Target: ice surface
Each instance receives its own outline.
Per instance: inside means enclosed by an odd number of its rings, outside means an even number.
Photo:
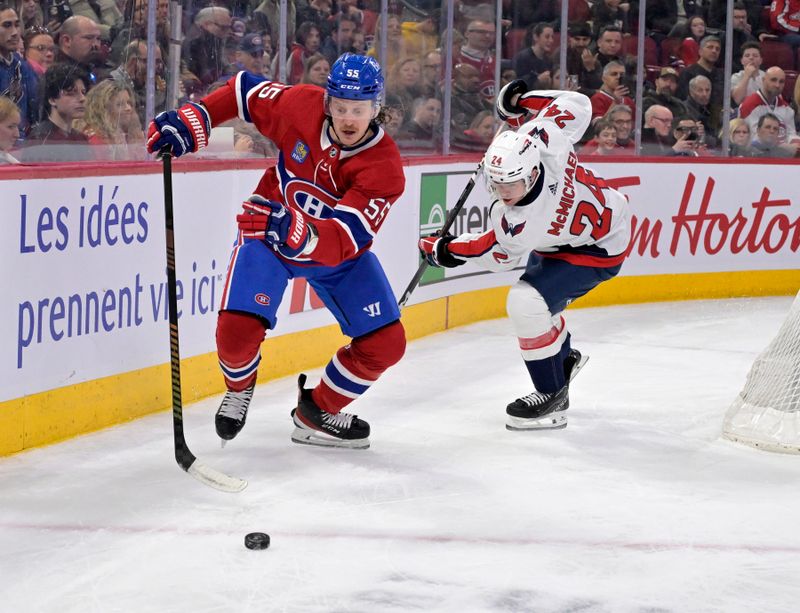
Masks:
[[[724,441],[719,436],[723,415],[743,384],[750,364],[780,325],[791,302],[790,297],[655,304],[570,311],[567,317],[575,346],[592,357],[572,385],[568,428],[550,432],[508,432],[504,426],[504,405],[531,390],[508,320],[484,322],[412,342],[404,359],[351,408],[372,424],[371,450],[322,449],[291,444],[291,411],[297,388],[293,377],[258,386],[245,430],[223,450],[214,434],[213,417],[220,396],[188,407],[185,424],[189,445],[202,461],[250,482],[243,494],[226,494],[207,488],[179,470],[172,457],[171,414],[166,412],[56,445],[0,459],[0,612],[204,613],[280,611],[317,612],[580,612],[796,611],[800,600],[800,457],[772,454]],[[269,532],[273,543],[268,551],[250,551],[242,545],[246,532]]]

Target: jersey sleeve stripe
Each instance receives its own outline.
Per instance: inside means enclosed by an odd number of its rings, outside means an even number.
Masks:
[[[373,239],[376,234],[367,220],[364,216],[362,211],[352,207],[350,207],[339,202],[336,207],[335,211],[350,213],[358,219],[366,232],[370,234]]]
[[[497,242],[494,230],[490,231],[473,239],[463,240],[456,239],[448,244],[448,249],[453,255],[465,258],[469,258],[478,257],[490,251]]]
[[[337,222],[345,228],[349,237],[353,242],[357,251],[364,247],[374,239],[374,233],[368,230],[369,226],[364,227],[363,218],[355,214],[348,210],[343,210],[338,207],[334,211],[332,219]]]
[[[354,251],[358,252],[361,247],[355,237],[351,228],[347,223],[340,219],[334,216],[332,219],[333,222],[337,224],[342,228],[353,245]]]

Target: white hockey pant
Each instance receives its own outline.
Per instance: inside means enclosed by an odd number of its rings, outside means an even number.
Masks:
[[[523,359],[527,362],[542,360],[557,355],[566,339],[568,333],[565,321],[561,313],[552,314],[541,294],[527,282],[520,280],[510,289],[507,299],[506,309],[515,329]]]

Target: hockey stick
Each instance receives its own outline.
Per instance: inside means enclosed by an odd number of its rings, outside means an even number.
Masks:
[[[182,469],[199,481],[216,489],[227,492],[238,492],[243,490],[248,483],[244,480],[227,475],[198,461],[186,443],[183,427],[183,414],[181,390],[179,339],[177,304],[177,291],[174,234],[174,225],[172,187],[171,156],[170,148],[166,147],[159,154],[163,162],[163,178],[164,190],[167,273],[170,337],[170,353],[174,444],[176,461]]]
[[[483,158],[474,171],[456,203],[449,213],[443,226],[436,234],[440,236],[445,236],[455,222],[456,218],[463,207],[473,188],[476,180],[483,166]],[[405,306],[411,295],[416,288],[429,265],[427,260],[424,257],[418,268],[398,302],[398,306],[401,308]],[[498,136],[503,129],[505,124],[502,124],[495,133],[493,140]]]

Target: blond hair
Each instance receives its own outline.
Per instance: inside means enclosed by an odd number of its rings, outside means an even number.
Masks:
[[[21,118],[21,112],[18,106],[9,98],[5,96],[0,96],[0,122],[6,120],[12,116],[12,113],[16,113]]]
[[[134,102],[134,94],[127,86],[116,80],[111,79],[100,82],[89,91],[86,97],[86,110],[83,120],[76,121],[76,128],[88,135],[95,134],[110,142],[115,143],[125,142],[127,136],[140,136],[141,128],[135,129],[136,134],[128,134],[129,126],[121,126],[115,123],[108,110],[109,105],[116,96],[124,92],[128,92],[132,106]]]

